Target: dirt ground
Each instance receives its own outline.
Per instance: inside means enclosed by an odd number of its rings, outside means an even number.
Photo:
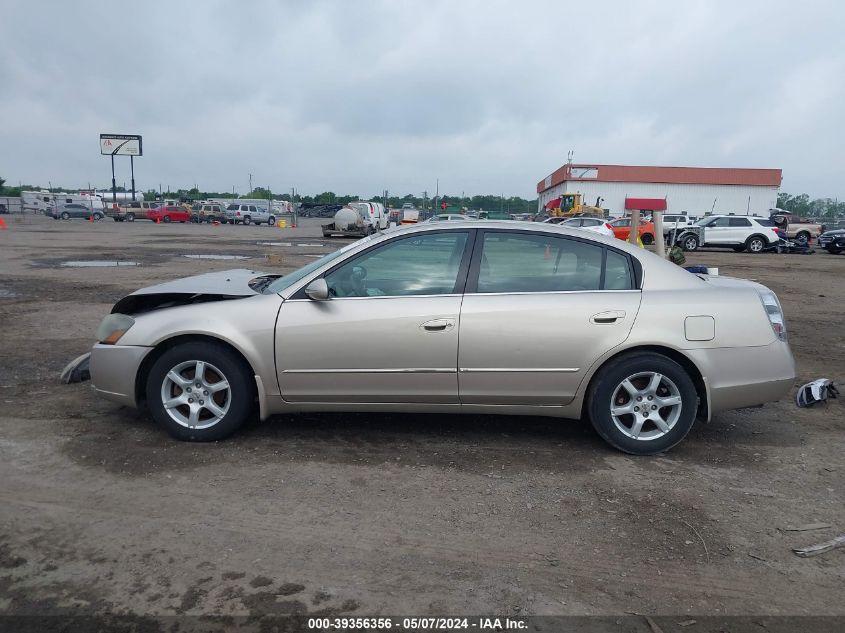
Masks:
[[[95,398],[88,383],[61,386],[57,377],[64,364],[90,347],[97,325],[116,300],[133,289],[172,278],[237,267],[285,271],[340,246],[322,238],[314,220],[296,229],[70,221],[7,217],[9,227],[0,238],[0,614],[90,613],[165,614],[513,614],[844,615],[845,548],[805,560],[791,550],[845,534],[845,399],[802,411],[789,399],[758,409],[732,412],[695,426],[684,442],[665,456],[629,457],[607,447],[585,422],[513,417],[421,415],[286,415],[255,423],[222,444],[200,445],[175,442],[141,413]],[[845,256],[754,255],[715,251],[690,254],[687,263],[718,266],[723,274],[755,279],[775,289],[784,305],[801,383],[823,376],[845,384]],[[67,268],[61,262],[92,259],[134,261],[140,266]],[[187,259],[184,254],[248,255],[242,262]],[[785,528],[823,522],[831,528],[797,532]]]

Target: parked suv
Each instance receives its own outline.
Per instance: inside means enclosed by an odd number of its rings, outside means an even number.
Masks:
[[[147,211],[158,208],[160,203],[154,202],[150,202],[134,201],[119,205],[117,208],[110,206],[106,209],[105,213],[107,217],[111,217],[115,221],[124,221],[132,222],[138,219],[147,219]]]
[[[218,203],[200,203],[193,206],[191,213],[191,221],[199,223],[210,223],[214,221],[225,222],[225,209],[223,205]]]
[[[694,225],[689,226],[677,236],[676,242],[685,250],[693,251],[701,246],[714,247],[732,247],[737,253],[746,250],[752,253],[760,253],[778,243],[780,239],[775,225],[770,219],[753,216],[721,215],[711,215],[700,220]]]
[[[266,223],[269,225],[275,224],[276,219],[274,214],[270,213],[267,209],[251,204],[242,204],[232,203],[227,206],[225,213],[225,222],[233,224],[237,224],[241,223],[245,225]]]

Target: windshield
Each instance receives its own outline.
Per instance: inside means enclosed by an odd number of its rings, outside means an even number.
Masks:
[[[277,279],[264,290],[262,294],[279,293],[288,288],[295,283],[301,280],[309,274],[334,260],[339,258],[348,251],[362,243],[371,241],[379,235],[374,233],[373,235],[365,237],[321,258],[314,261]]]
[[[707,216],[697,221],[696,224],[698,226],[703,226],[708,225],[711,221],[715,220],[715,218],[711,216]]]

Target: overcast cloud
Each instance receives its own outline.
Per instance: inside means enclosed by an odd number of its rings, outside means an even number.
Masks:
[[[68,187],[110,186],[109,160],[99,155],[98,134],[104,132],[143,134],[145,155],[135,162],[138,189],[199,186],[203,190],[247,190],[249,172],[255,185],[310,194],[326,190],[370,196],[386,188],[396,194],[432,192],[439,177],[441,193],[496,193],[534,197],[536,182],[565,162],[568,149],[574,149],[576,162],[784,168],[783,191],[845,199],[845,5],[841,2],[582,2],[400,1],[292,2],[158,1],[51,2],[3,0],[0,13],[0,174],[12,184],[50,182]],[[118,184],[129,180],[128,159],[119,159]]]

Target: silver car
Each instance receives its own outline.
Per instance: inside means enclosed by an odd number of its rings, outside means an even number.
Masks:
[[[404,227],[365,238],[284,276],[241,269],[197,276],[139,290],[120,300],[101,324],[90,365],[93,387],[102,396],[131,407],[144,405],[160,424],[178,439],[200,441],[220,440],[240,427],[256,407],[262,419],[274,414],[309,411],[367,411],[538,415],[589,420],[606,442],[628,453],[649,454],[667,450],[679,442],[697,419],[708,421],[717,412],[775,401],[789,390],[796,374],[781,306],[772,290],[750,281],[693,274],[653,254],[615,239],[547,224],[457,221]]]

